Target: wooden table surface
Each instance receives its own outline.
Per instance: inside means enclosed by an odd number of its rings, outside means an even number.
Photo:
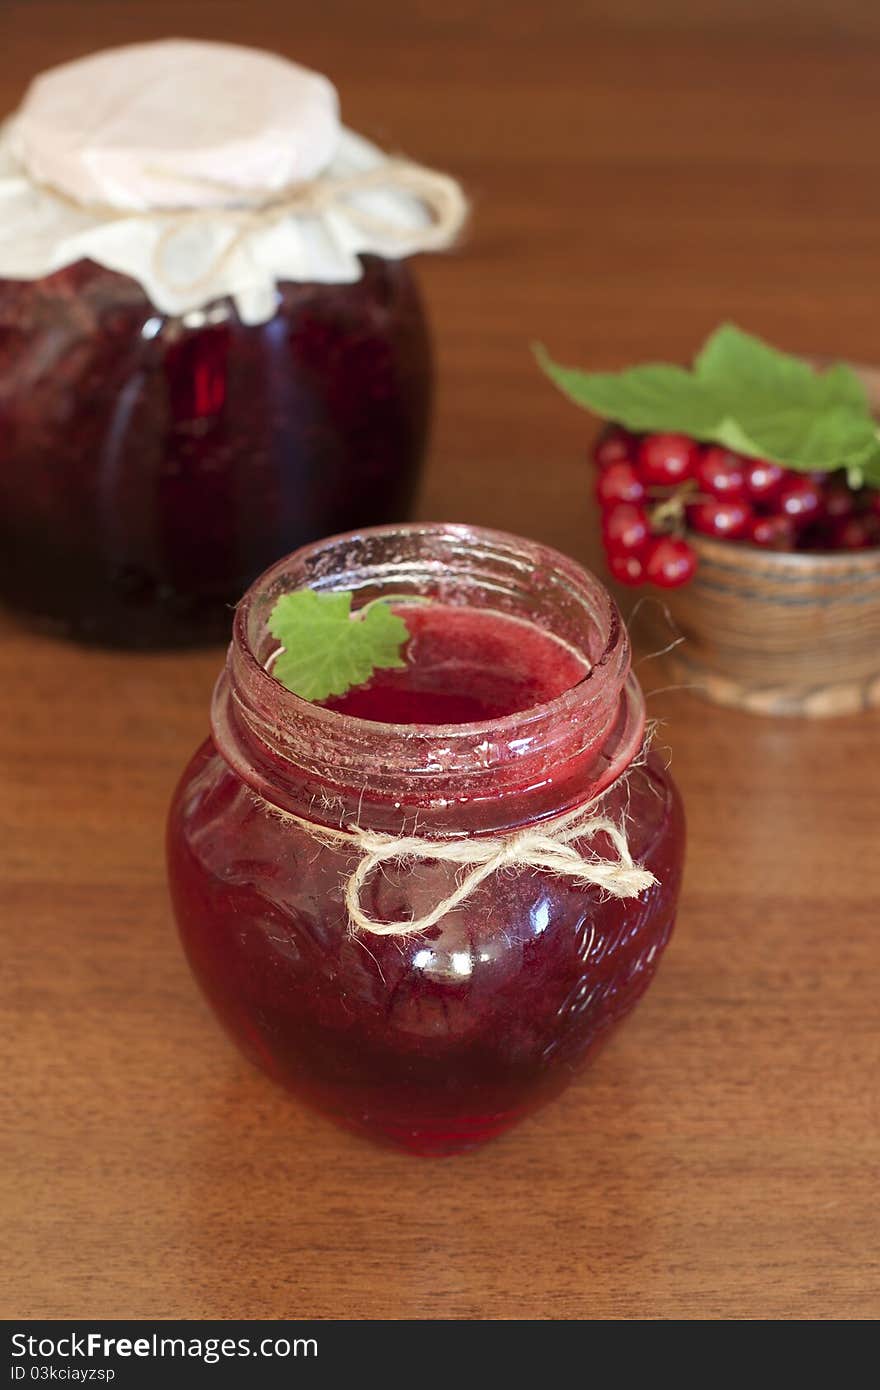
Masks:
[[[35,637],[8,622],[2,627],[0,854],[2,869],[6,1287],[1,1311],[10,1316],[571,1318],[866,1317],[880,1314],[878,1174],[878,715],[827,722],[775,722],[715,709],[684,690],[651,695],[690,815],[690,858],[677,932],[656,982],[631,1022],[561,1101],[482,1153],[430,1162],[373,1149],[298,1106],[251,1069],[225,1040],[192,983],[172,929],[163,873],[163,816],[179,768],[206,728],[207,700],[222,654],[132,656],[94,653]],[[336,77],[349,124],[463,178],[474,200],[473,225],[458,255],[425,259],[420,268],[436,331],[440,398],[419,515],[491,524],[533,535],[590,562],[596,549],[583,452],[591,427],[537,376],[527,344],[540,337],[563,359],[610,367],[654,355],[682,359],[725,316],[790,348],[877,360],[880,181],[877,166],[879,15],[870,0],[845,3],[706,0],[414,4],[333,0],[309,6],[252,2],[194,6],[188,32],[274,47]],[[31,72],[97,46],[178,31],[177,4],[6,0],[0,18],[0,108],[12,108]],[[650,662],[641,669],[648,691],[663,681]]]

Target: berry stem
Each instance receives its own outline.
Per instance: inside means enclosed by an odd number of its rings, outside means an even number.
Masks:
[[[653,507],[649,513],[652,528],[656,530],[667,530],[683,529],[686,502],[694,500],[695,484],[691,479],[679,486],[662,501]]]

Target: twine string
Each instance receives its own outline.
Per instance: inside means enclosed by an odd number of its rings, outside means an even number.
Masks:
[[[181,209],[172,214],[160,233],[153,252],[154,275],[172,290],[191,292],[208,283],[222,271],[248,235],[258,229],[274,225],[290,216],[313,216],[344,207],[348,218],[370,237],[401,246],[416,244],[417,249],[434,250],[449,246],[459,234],[467,215],[467,202],[459,184],[449,176],[404,159],[390,159],[375,168],[341,176],[323,176],[293,186],[267,203],[256,207],[232,207]],[[171,276],[167,273],[166,258],[169,243],[188,227],[216,221],[219,216],[234,229],[232,237],[221,247],[207,270],[186,282]],[[428,226],[412,228],[376,215],[351,201],[354,195],[381,189],[411,194],[423,205],[429,217]]]
[[[361,855],[344,885],[344,901],[352,928],[379,936],[400,936],[423,933],[472,896],[481,884],[505,868],[534,868],[595,888],[621,899],[634,898],[657,881],[652,872],[634,863],[623,826],[600,814],[595,801],[558,817],[507,836],[440,840],[375,832],[353,825],[338,831],[286,814],[316,839],[329,844],[348,843]],[[371,918],[362,907],[362,894],[373,874],[385,865],[417,862],[440,861],[466,869],[453,890],[421,916],[387,922]],[[604,860],[576,848],[576,841],[593,839],[598,833],[608,836],[618,857]]]

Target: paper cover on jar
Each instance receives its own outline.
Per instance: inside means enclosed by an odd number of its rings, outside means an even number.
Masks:
[[[37,279],[85,258],[137,280],[153,304],[163,313],[180,316],[229,295],[245,323],[266,322],[276,311],[278,282],[350,283],[362,277],[361,254],[397,258],[450,245],[462,227],[467,205],[454,179],[389,155],[340,124],[336,92],[327,79],[275,55],[227,44],[168,40],[109,50],[52,70],[35,79],[19,110],[0,131],[0,278]]]

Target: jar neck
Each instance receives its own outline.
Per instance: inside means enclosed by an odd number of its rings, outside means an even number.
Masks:
[[[543,819],[595,798],[620,777],[642,745],[645,703],[631,671],[628,636],[612,598],[594,576],[554,550],[498,532],[461,525],[413,525],[376,528],[338,537],[299,550],[263,574],[237,607],[226,667],[215,690],[211,729],[220,754],[255,793],[281,810],[326,826],[360,825],[388,832],[433,835],[494,833]],[[585,660],[585,678],[557,698],[507,717],[458,725],[394,725],[358,719],[319,707],[290,693],[266,669],[278,647],[266,624],[278,596],[306,586],[321,592],[353,591],[355,608],[385,595],[417,595],[450,604],[484,608],[531,622],[578,651]]]

